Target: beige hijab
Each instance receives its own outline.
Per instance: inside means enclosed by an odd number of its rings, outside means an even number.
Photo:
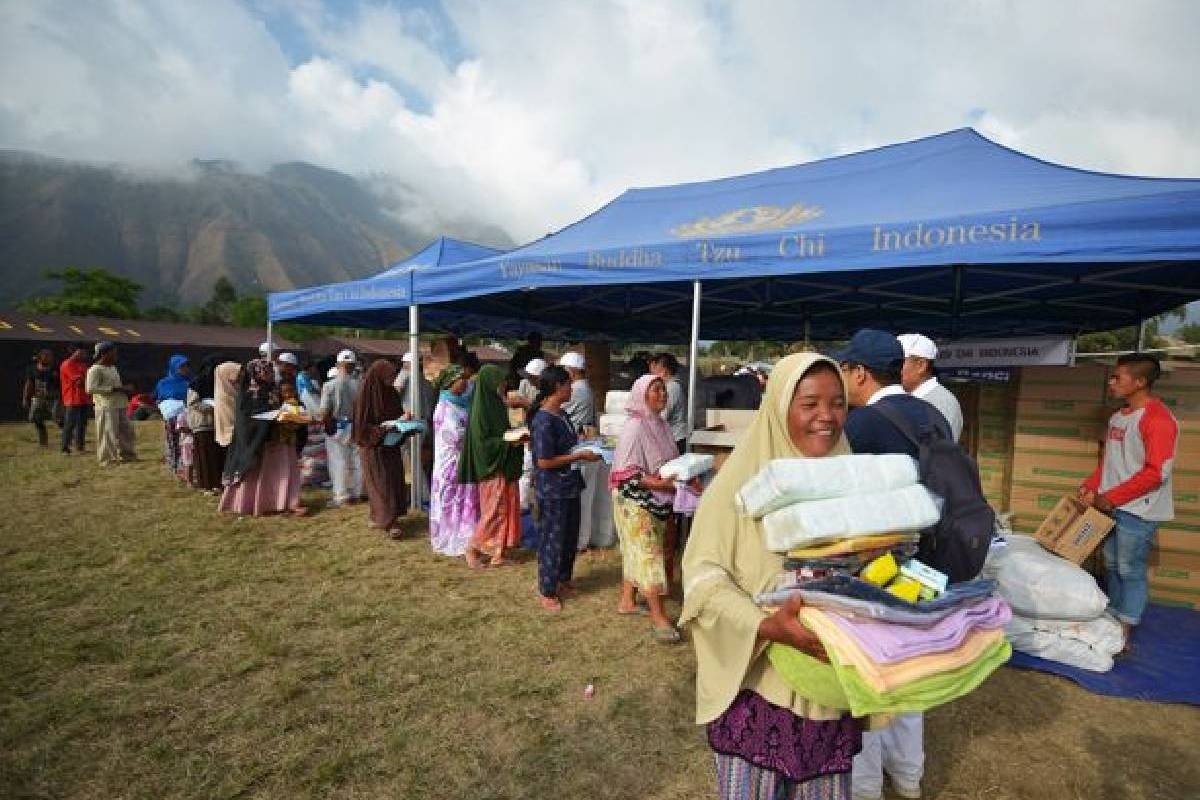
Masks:
[[[238,395],[238,382],[242,367],[237,362],[223,362],[214,369],[214,438],[219,445],[228,447],[232,441],[236,411],[236,399]]]
[[[773,669],[764,654],[766,643],[757,641],[758,625],[768,615],[751,601],[753,594],[771,589],[783,569],[783,556],[766,550],[761,522],[737,513],[734,498],[742,486],[772,459],[805,457],[792,442],[787,425],[788,410],[797,385],[807,371],[821,361],[838,367],[833,361],[815,353],[790,354],[779,362],[770,375],[762,403],[750,427],[702,497],[683,558],[684,604],[679,623],[689,629],[697,656],[697,723],[707,723],[723,714],[742,688],[753,690],[769,702],[811,719],[836,719],[843,710],[821,707],[796,695]],[[850,453],[843,435],[830,454]]]

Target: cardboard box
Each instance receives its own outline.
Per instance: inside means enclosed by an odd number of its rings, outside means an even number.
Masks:
[[[1073,496],[1065,495],[1037,529],[1034,536],[1046,549],[1077,564],[1081,563],[1096,548],[1116,524],[1113,519],[1098,511],[1085,505]]]

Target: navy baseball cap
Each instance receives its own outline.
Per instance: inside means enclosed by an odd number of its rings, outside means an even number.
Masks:
[[[857,331],[851,339],[847,347],[831,356],[838,363],[860,364],[872,369],[884,371],[894,369],[905,358],[902,346],[892,333],[870,328]]]

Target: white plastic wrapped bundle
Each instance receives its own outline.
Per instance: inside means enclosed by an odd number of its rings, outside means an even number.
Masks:
[[[763,519],[767,548],[776,552],[785,552],[791,549],[825,543],[840,539],[880,534],[918,531],[936,523],[940,517],[939,504],[928,490],[919,483],[899,489],[855,496],[824,499],[790,505],[767,514]]]
[[[601,436],[619,436],[628,418],[626,414],[622,413],[605,413],[599,417],[598,424],[599,432]]]
[[[998,592],[1012,607],[1014,614],[1033,619],[1077,621],[1091,621],[1103,614],[1107,604],[1107,597],[1098,587],[1094,578],[1079,566],[1046,550],[1032,537],[1014,535],[1008,538],[1006,547],[992,550],[984,567],[983,576],[996,579]]]
[[[770,462],[741,488],[736,499],[742,513],[759,518],[775,510],[797,502],[875,493],[898,489],[917,484],[919,477],[916,460],[905,454],[861,454],[819,458],[776,459]]]
[[[1113,668],[1113,657],[1124,645],[1121,624],[1114,618],[1105,614],[1090,621],[1040,620],[1015,615],[1004,630],[1014,649],[1042,658],[1097,672],[1106,672]]]
[[[630,392],[626,391],[612,390],[607,392],[605,402],[605,414],[619,414],[624,415]]]
[[[677,481],[687,481],[711,470],[714,462],[714,457],[710,454],[687,453],[668,461],[659,468],[659,475],[664,478],[671,478]]]

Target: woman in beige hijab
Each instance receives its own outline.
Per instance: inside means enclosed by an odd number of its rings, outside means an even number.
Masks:
[[[238,384],[242,368],[241,364],[234,362],[223,362],[214,369],[214,437],[218,445],[223,448],[228,448],[232,441],[236,412],[236,400],[238,393]]]
[[[802,800],[839,800],[850,797],[850,772],[853,756],[861,747],[861,723],[840,709],[825,708],[796,695],[771,666],[764,652],[771,641],[790,645],[823,660],[827,659],[818,639],[796,619],[800,601],[795,599],[771,614],[755,605],[751,596],[773,588],[783,569],[783,556],[766,549],[761,522],[737,512],[734,498],[743,485],[772,459],[826,456],[850,452],[841,432],[847,414],[844,384],[835,362],[815,354],[795,354],[782,359],[771,373],[759,411],[747,433],[703,495],[683,559],[685,598],[680,624],[690,631],[697,657],[697,722],[707,725],[708,739],[715,752],[719,795],[724,800],[795,798]]]

